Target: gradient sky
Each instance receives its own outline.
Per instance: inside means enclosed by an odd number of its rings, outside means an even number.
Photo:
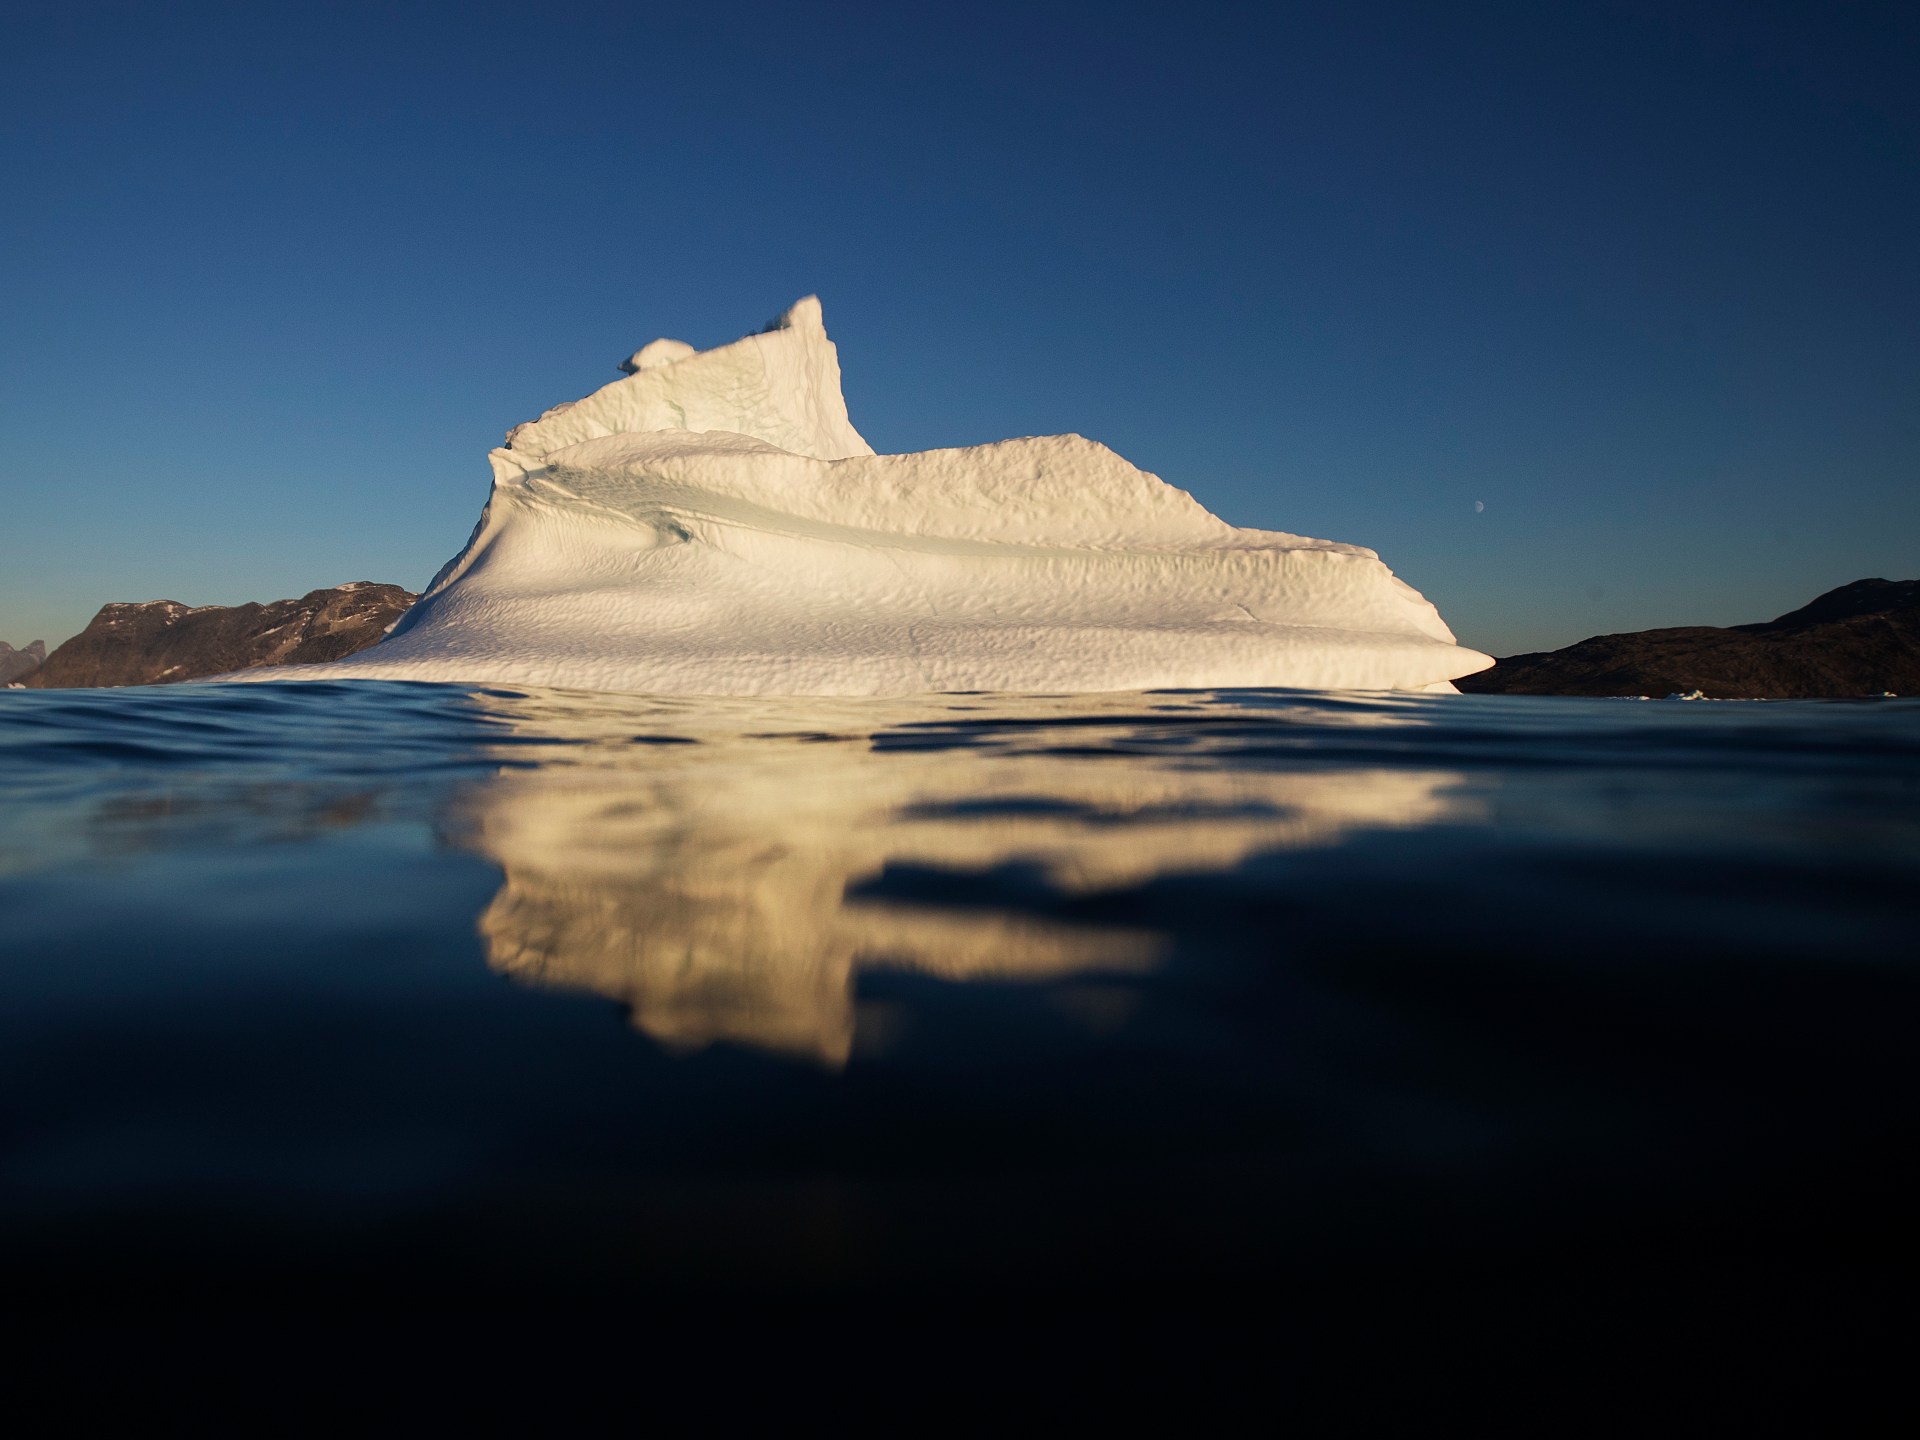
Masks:
[[[1920,576],[1920,6],[1823,3],[948,5],[43,4],[9,0],[0,12],[0,640],[65,639],[108,600],[264,601],[355,578],[420,585],[463,543],[487,493],[486,451],[510,425],[615,378],[614,363],[655,335],[721,344],[815,291],[840,349],[853,421],[884,452],[1074,430],[1106,442],[1236,522],[1367,544],[1436,602],[1465,642],[1501,655],[1629,628],[1765,620],[1852,578]]]

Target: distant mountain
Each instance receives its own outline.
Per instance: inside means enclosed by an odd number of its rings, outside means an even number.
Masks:
[[[335,661],[377,643],[417,597],[395,585],[356,582],[266,604],[190,607],[169,600],[104,606],[81,634],[61,645],[22,681],[28,688],[66,688],[176,683],[222,672],[272,665]]]
[[[1713,698],[1818,698],[1920,693],[1920,582],[1863,579],[1823,594],[1809,604],[1769,622],[1731,627],[1680,627],[1598,636],[1554,652],[1537,652],[1500,659],[1493,668],[1455,681],[1463,692],[1596,696],[1653,695],[1700,692]]]
[[[34,640],[23,649],[17,650],[6,642],[0,642],[0,685],[19,682],[28,674],[43,664],[47,656],[44,641]]]

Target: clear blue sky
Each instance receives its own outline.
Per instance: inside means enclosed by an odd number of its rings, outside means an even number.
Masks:
[[[1646,625],[1758,621],[1861,575],[1920,576],[1920,6],[1768,3],[965,5],[85,4],[8,0],[0,10],[0,640],[65,639],[106,600],[265,601],[354,578],[421,584],[464,540],[488,489],[484,453],[511,424],[614,378],[614,362],[658,334],[714,345],[816,291],[841,350],[853,420],[882,451],[1079,430],[1186,488],[1231,521],[1368,544],[1435,600],[1466,642],[1503,654]]]

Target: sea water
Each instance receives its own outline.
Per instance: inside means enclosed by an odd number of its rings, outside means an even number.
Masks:
[[[1520,1296],[1534,1310],[1637,1286],[1719,1310],[1802,1297],[1857,1326],[1917,1196],[1908,1173],[1920,894],[1920,702],[1711,703],[1253,692],[752,702],[367,682],[0,693],[0,1268],[13,1297],[563,1296],[621,1300],[1166,1305],[1258,1292],[1267,1318],[1337,1297],[1388,1314],[1413,1297]]]

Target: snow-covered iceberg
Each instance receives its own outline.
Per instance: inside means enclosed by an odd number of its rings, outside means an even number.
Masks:
[[[496,682],[655,693],[855,695],[964,690],[1085,691],[1221,685],[1433,690],[1493,662],[1457,645],[1435,608],[1365,548],[1227,525],[1186,494],[1080,435],[1025,438],[966,448],[878,456],[851,425],[818,300],[805,298],[763,332],[703,353],[677,340],[655,340],[622,365],[626,377],[515,428],[492,454],[494,489],[473,535],[382,644],[340,663],[278,672],[289,678],[363,677]]]

